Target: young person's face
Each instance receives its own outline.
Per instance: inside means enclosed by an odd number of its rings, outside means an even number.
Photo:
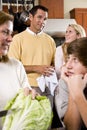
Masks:
[[[30,28],[33,32],[37,33],[41,31],[44,27],[46,23],[46,21],[48,17],[48,13],[40,9],[39,8],[34,16],[30,14],[30,22],[31,20]]]
[[[0,26],[0,56],[6,55],[8,51],[10,44],[12,40],[12,36],[10,35],[12,35],[13,27],[13,23],[10,21],[9,21],[1,25]]]
[[[73,27],[69,26],[68,27],[65,34],[65,42],[68,43],[69,43],[81,37],[80,36],[80,35],[76,33],[75,29]]]
[[[72,54],[70,55],[69,56],[67,60],[66,66],[67,70],[67,74],[66,72],[67,76],[68,76],[77,75],[75,74],[80,74],[85,75],[87,72],[87,68],[84,66],[83,65],[79,60],[79,59]]]

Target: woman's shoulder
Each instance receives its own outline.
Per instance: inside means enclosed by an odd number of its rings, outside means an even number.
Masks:
[[[56,53],[58,53],[62,54],[63,53],[61,44],[60,46],[57,46],[56,51]]]
[[[57,46],[56,50],[62,50],[62,45],[58,45],[60,46]]]
[[[62,51],[62,45],[58,46],[57,46],[56,50],[61,51]]]

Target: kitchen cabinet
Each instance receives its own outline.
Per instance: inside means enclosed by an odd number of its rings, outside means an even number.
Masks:
[[[39,4],[44,6],[48,8],[49,12],[47,13],[49,13],[48,18],[57,18],[61,19],[64,18],[64,0],[39,0]]]
[[[13,11],[14,13],[18,12],[22,12],[24,10],[30,10],[34,5],[34,1],[36,0],[9,0],[5,1],[7,0],[2,0],[1,6],[2,4],[2,10],[6,12]]]
[[[75,8],[71,10],[70,13],[70,18],[74,18],[78,24],[82,25],[84,28],[86,32],[86,36],[87,34],[87,8]]]

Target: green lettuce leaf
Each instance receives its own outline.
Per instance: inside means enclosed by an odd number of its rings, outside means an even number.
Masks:
[[[47,130],[51,124],[53,115],[49,99],[47,97],[43,96],[37,96],[36,99],[32,100],[31,95],[25,96],[22,89],[21,89],[17,95],[11,100],[9,101],[5,107],[5,109],[13,109],[13,112],[12,113],[7,115],[3,120],[4,124],[3,125],[3,129],[1,130]]]

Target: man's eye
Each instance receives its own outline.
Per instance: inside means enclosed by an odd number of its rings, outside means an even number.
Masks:
[[[75,60],[73,61],[77,63],[78,61],[78,59],[77,58],[72,59]]]

